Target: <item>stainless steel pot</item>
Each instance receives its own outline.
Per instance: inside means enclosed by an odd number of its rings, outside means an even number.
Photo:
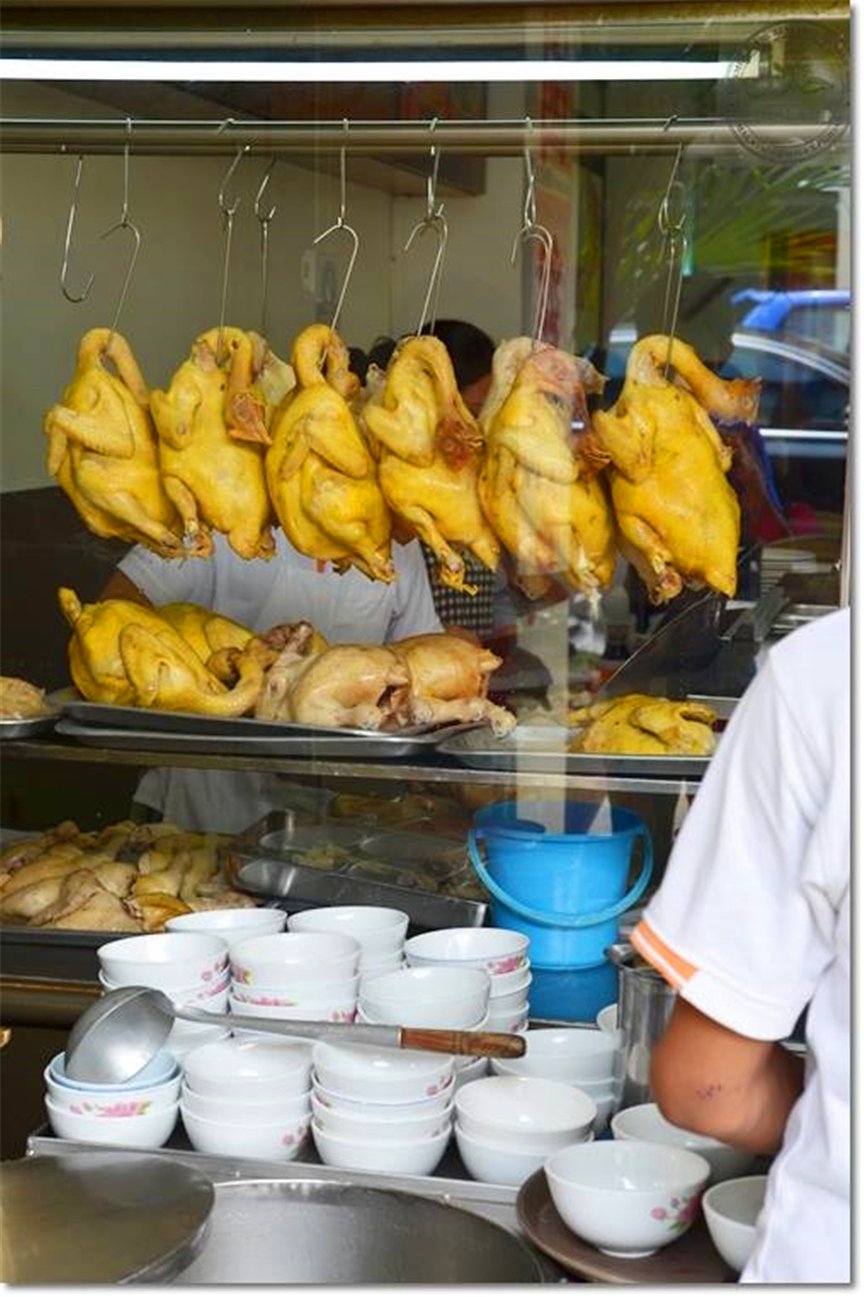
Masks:
[[[644,962],[629,942],[620,942],[608,948],[605,954],[619,969],[618,1026],[620,1035],[615,1068],[615,1111],[652,1100],[650,1084],[650,1068],[653,1049],[665,1029],[676,999],[676,993],[655,970]]]

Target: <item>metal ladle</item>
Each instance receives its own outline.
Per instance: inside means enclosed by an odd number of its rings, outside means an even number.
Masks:
[[[165,1043],[175,1019],[297,1038],[315,1039],[331,1037],[349,1043],[459,1054],[514,1058],[525,1054],[525,1040],[518,1035],[376,1024],[359,1024],[262,1018],[246,1015],[213,1013],[187,1007],[177,1008],[163,991],[147,987],[124,987],[106,993],[82,1014],[71,1027],[65,1053],[65,1073],[71,1080],[101,1084],[120,1084],[133,1078],[153,1059]]]

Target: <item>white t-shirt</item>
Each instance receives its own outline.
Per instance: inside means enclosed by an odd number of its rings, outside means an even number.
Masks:
[[[694,1007],[731,1030],[762,1041],[787,1037],[808,1004],[806,1035],[809,1053],[804,1091],[790,1114],[782,1147],[772,1166],[754,1252],[741,1277],[742,1282],[841,1283],[850,1279],[850,1076],[851,1041],[850,1018],[850,614],[847,610],[824,617],[776,645],[740,703],[678,837],[662,884],[633,935],[633,944]]]
[[[236,555],[222,535],[214,532],[214,556],[210,559],[165,560],[137,545],[117,565],[153,603],[194,602],[232,618],[256,632],[283,623],[310,620],[330,643],[381,643],[443,629],[433,603],[426,567],[418,541],[391,546],[397,580],[390,584],[371,580],[353,567],[342,574],[299,553],[280,530],[275,531],[276,554],[272,560],[245,560]],[[281,805],[287,779],[264,772],[222,771],[162,768],[148,771],[137,786],[136,800],[162,813],[165,818],[190,830],[232,833],[241,832]]]

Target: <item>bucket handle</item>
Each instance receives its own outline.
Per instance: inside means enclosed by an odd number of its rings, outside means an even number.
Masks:
[[[653,869],[653,850],[651,838],[645,826],[638,826],[633,837],[642,837],[644,844],[643,862],[639,875],[630,889],[618,902],[592,914],[567,917],[558,915],[552,916],[546,911],[539,911],[524,905],[507,894],[491,876],[483,862],[479,850],[479,835],[473,827],[468,832],[469,856],[475,871],[482,882],[494,898],[523,918],[542,926],[554,928],[581,928],[595,925],[617,917],[639,900],[648,885]]]

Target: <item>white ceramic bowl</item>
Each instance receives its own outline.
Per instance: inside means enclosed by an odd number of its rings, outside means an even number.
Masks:
[[[353,978],[358,972],[361,950],[359,942],[346,934],[285,932],[249,939],[231,945],[231,976],[234,981],[249,986],[258,985],[271,988],[289,985],[293,988],[302,983],[316,983]]]
[[[654,1143],[610,1140],[574,1145],[556,1151],[547,1158],[544,1168],[553,1203],[567,1226],[580,1237],[609,1255],[627,1257],[647,1256],[682,1237],[698,1214],[700,1195],[711,1171],[704,1158],[690,1151]]]
[[[44,1098],[45,1107],[52,1129],[59,1138],[82,1142],[140,1148],[159,1148],[168,1140],[176,1124],[178,1109],[178,1102],[154,1108],[148,1112],[131,1115],[94,1115],[87,1113],[75,1113],[58,1105],[47,1093]]]
[[[618,1007],[617,1002],[606,1006],[599,1011],[595,1018],[598,1028],[602,1031],[612,1033],[617,1032],[618,1026]]]
[[[400,1121],[425,1115],[439,1114],[449,1107],[453,1097],[455,1084],[453,1080],[435,1095],[410,1102],[373,1101],[355,1098],[337,1093],[324,1087],[313,1071],[312,1078],[314,1096],[322,1106],[333,1108],[352,1115],[367,1115],[377,1121]]]
[[[468,1135],[457,1121],[454,1126],[454,1136],[463,1162],[472,1178],[489,1183],[518,1187],[532,1174],[543,1166],[548,1153],[516,1148],[503,1144],[494,1144]],[[587,1140],[593,1139],[593,1132],[588,1132]]]
[[[489,1075],[489,1059],[483,1056],[473,1057],[463,1057],[456,1059],[455,1084],[457,1089],[473,1081]]]
[[[160,1107],[175,1106],[180,1093],[181,1073],[178,1065],[170,1077],[158,1083],[133,1087],[126,1083],[125,1088],[89,1087],[83,1084],[75,1088],[57,1080],[50,1064],[44,1070],[43,1075],[48,1095],[57,1106],[70,1112],[105,1117],[144,1115]]]
[[[416,1175],[431,1175],[441,1160],[450,1138],[450,1128],[434,1136],[420,1140],[383,1142],[373,1139],[363,1141],[334,1135],[322,1129],[318,1122],[312,1121],[313,1138],[321,1160],[327,1165],[355,1171],[376,1171]]]
[[[489,1013],[493,1017],[523,1013],[528,1010],[529,990],[533,978],[529,972],[524,986],[502,995],[492,996],[490,987]]]
[[[402,969],[376,977],[362,979],[358,1003],[368,1017],[379,1022],[392,1022],[404,1026],[448,1027],[458,1029],[467,1029],[475,1026],[488,1011],[490,980],[488,974],[476,968],[425,967]]]
[[[490,992],[490,1002],[499,1000],[518,991],[526,991],[533,980],[530,965],[510,973],[499,975],[491,975]]]
[[[302,982],[293,987],[289,985],[279,987],[247,986],[240,982],[232,982],[230,992],[233,998],[251,1003],[285,1005],[295,1004],[299,1006],[349,997],[356,1001],[360,983],[360,973],[350,977],[318,982]]]
[[[510,1010],[500,1015],[490,1011],[487,1016],[484,1026],[488,1031],[509,1034],[522,1034],[527,1030],[529,1017],[527,1005],[524,1010]]]
[[[195,1149],[202,1152],[249,1158],[259,1157],[282,1161],[292,1161],[297,1157],[308,1136],[311,1114],[292,1121],[281,1120],[267,1124],[239,1123],[228,1124],[222,1120],[214,1121],[195,1115],[181,1100],[180,1113],[189,1139]]]
[[[312,1045],[303,1041],[270,1039],[242,1042],[229,1037],[191,1051],[186,1057],[183,1064],[186,1083],[199,1094],[225,1098],[241,1098],[253,1101],[265,1101],[304,1094],[310,1087]]]
[[[233,997],[229,998],[229,1008],[231,1015],[282,1021],[314,1021],[351,1023],[355,1020],[356,1004],[352,996],[343,999],[303,1005],[264,1005],[237,1000]]]
[[[405,966],[401,951],[399,951],[380,959],[374,959],[361,954],[359,969],[362,978],[370,978],[394,971]]]
[[[223,937],[230,947],[247,937],[279,933],[285,929],[287,915],[283,910],[263,907],[240,907],[191,912],[168,919],[165,924],[166,931],[212,933]]]
[[[156,1086],[179,1075],[179,1067],[176,1057],[165,1048],[158,1052],[143,1069],[127,1081],[115,1084],[104,1084],[75,1080],[68,1077],[65,1070],[65,1053],[61,1052],[55,1055],[50,1061],[47,1068],[53,1082],[67,1089],[75,1091],[82,1090],[112,1094],[138,1090],[143,1087]]]
[[[352,937],[360,943],[364,957],[375,959],[398,954],[400,958],[410,916],[397,909],[377,906],[345,905],[310,909],[291,915],[288,920],[288,931],[341,933]]]
[[[580,1091],[564,1083],[532,1078],[492,1076],[464,1085],[455,1096],[456,1118],[466,1134],[474,1138],[505,1144],[510,1147],[547,1152],[584,1137],[592,1129],[596,1114],[595,1104]]]
[[[526,1054],[517,1059],[493,1059],[493,1070],[498,1074],[533,1076],[554,1080],[566,1081],[581,1088],[585,1082],[602,1081],[613,1078],[616,1040],[607,1033],[589,1028],[574,1028],[529,1029],[525,1034]]]
[[[450,965],[471,966],[483,969],[491,975],[507,974],[526,968],[530,939],[521,933],[501,928],[467,928],[448,928],[423,933],[409,939],[405,944],[405,958],[410,966]]]
[[[664,1118],[656,1104],[648,1103],[621,1110],[611,1118],[611,1126],[615,1138],[626,1140],[646,1140],[685,1148],[702,1155],[711,1166],[711,1184],[745,1175],[755,1158],[751,1153],[712,1138],[677,1127]]]
[[[323,1086],[334,1093],[369,1101],[404,1103],[432,1097],[452,1086],[454,1073],[453,1056],[409,1050],[400,1050],[358,1045],[338,1045],[326,1040],[318,1040],[313,1047],[313,1064],[316,1075]]]
[[[389,1118],[376,1118],[367,1111],[361,1113],[322,1102],[313,1092],[311,1102],[314,1119],[324,1132],[339,1136],[364,1140],[371,1139],[387,1142],[395,1140],[401,1142],[429,1138],[451,1128],[453,1108],[452,1102],[441,1111],[410,1116],[397,1120]]]
[[[703,1196],[702,1206],[710,1236],[717,1250],[729,1267],[738,1272],[743,1270],[752,1252],[755,1242],[757,1221],[764,1202],[768,1177],[763,1174],[727,1180],[711,1187]]]
[[[221,1121],[229,1124],[258,1125],[284,1121],[291,1122],[300,1120],[311,1112],[311,1088],[300,1095],[286,1095],[265,1100],[251,1099],[246,1095],[225,1097],[208,1094],[199,1094],[184,1084],[180,1092],[180,1098],[184,1109],[206,1120]]]
[[[166,932],[122,938],[105,943],[96,950],[99,964],[107,979],[116,986],[139,985],[155,987],[169,992],[219,983],[228,961],[228,946],[223,938],[210,933]]]

